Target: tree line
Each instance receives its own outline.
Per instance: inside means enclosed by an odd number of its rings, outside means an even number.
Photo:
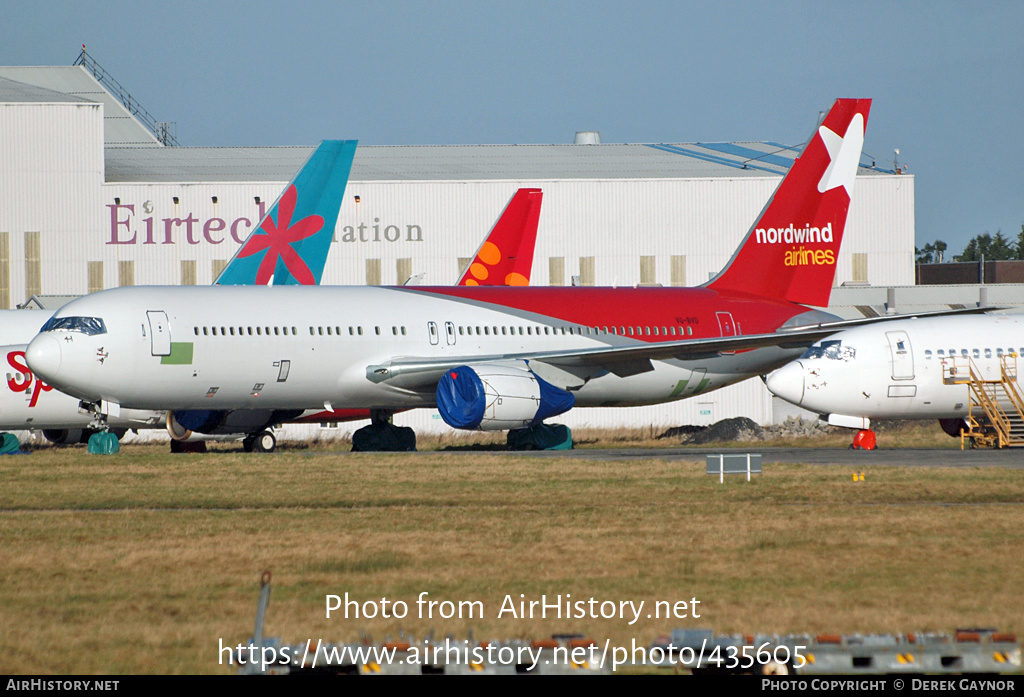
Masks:
[[[938,240],[915,249],[916,262],[920,264],[935,263],[946,261],[958,261],[963,262],[1005,260],[1024,260],[1024,224],[1022,224],[1020,233],[1016,236],[1016,240],[1009,239],[999,231],[993,236],[986,232],[978,235],[970,240],[962,252],[951,259],[947,258],[945,254],[948,247],[945,242]]]

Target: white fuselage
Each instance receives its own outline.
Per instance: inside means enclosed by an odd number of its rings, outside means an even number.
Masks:
[[[0,430],[64,429],[84,429],[95,423],[95,416],[79,408],[79,399],[60,392],[34,375],[25,362],[26,344],[0,347],[0,352],[6,362],[5,385],[0,390]],[[163,428],[164,413],[148,410],[124,409],[117,416],[107,419],[107,425],[115,429],[150,428]]]
[[[563,321],[547,315],[414,289],[374,287],[223,287],[142,287],[111,289],[75,301],[61,309],[57,317],[79,316],[102,319],[104,332],[46,331],[33,340],[28,353],[29,366],[63,391],[87,400],[140,409],[239,409],[402,408],[434,406],[437,377],[403,376],[381,381],[373,379],[373,369],[405,358],[463,363],[501,363],[525,366],[524,354],[642,344],[630,326],[626,336]],[[798,354],[796,350],[771,347],[685,361],[651,361],[653,368],[620,376],[593,365],[555,367],[553,380],[574,391],[577,406],[639,405],[681,399],[769,371]],[[682,312],[681,308],[661,308],[663,317]],[[792,316],[807,309],[789,305],[784,311]],[[637,334],[651,330],[636,323]],[[654,308],[636,308],[636,313],[653,312]],[[755,314],[765,314],[760,304]]]
[[[54,313],[48,310],[0,310],[0,344],[0,354],[4,363],[4,385],[0,390],[0,430],[52,429],[57,430],[88,428],[95,420],[95,416],[79,409],[79,399],[62,393],[35,376],[26,363],[25,353],[28,345],[43,325]],[[162,427],[163,412],[124,410],[119,416],[108,419],[108,426],[117,429],[148,427]]]
[[[768,376],[767,385],[774,394],[792,403],[820,414],[878,419],[895,418],[905,419],[960,418],[967,416],[970,403],[970,387],[966,384],[954,384],[949,369],[967,370],[970,362],[984,379],[999,379],[1002,356],[1014,368],[1024,352],[1024,315],[983,314],[959,317],[905,319],[871,325],[838,333],[808,350],[804,355]]]

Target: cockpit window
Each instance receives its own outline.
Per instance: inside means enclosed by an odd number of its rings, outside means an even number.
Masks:
[[[841,341],[837,340],[823,341],[817,346],[810,347],[801,357],[803,359],[823,359],[848,361],[855,359],[855,349],[850,346],[843,346]]]
[[[44,324],[40,331],[42,332],[51,331],[57,331],[80,332],[89,335],[105,334],[107,332],[104,321],[100,318],[94,317],[73,317],[53,317]]]

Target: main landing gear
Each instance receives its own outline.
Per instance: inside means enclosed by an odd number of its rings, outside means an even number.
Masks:
[[[371,424],[354,431],[352,438],[352,450],[366,452],[404,452],[416,450],[416,436],[413,429],[394,425],[391,421],[394,412],[373,409],[371,413]]]
[[[267,429],[255,434],[249,434],[242,441],[244,452],[270,453],[274,451],[276,447],[276,438],[271,430]]]

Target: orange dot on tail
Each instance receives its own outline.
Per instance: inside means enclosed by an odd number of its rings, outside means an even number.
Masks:
[[[479,285],[477,281],[472,279],[467,279],[464,281],[464,285],[469,286],[477,286]]]
[[[521,274],[516,272],[514,272],[507,275],[505,279],[505,285],[510,286],[528,286],[529,282],[527,278]]]
[[[496,265],[501,259],[501,251],[495,244],[489,241],[486,241],[481,248],[478,257],[483,263],[490,265]]]
[[[473,263],[470,268],[470,272],[476,279],[481,280],[486,280],[489,274],[487,268],[483,264],[477,263]]]

